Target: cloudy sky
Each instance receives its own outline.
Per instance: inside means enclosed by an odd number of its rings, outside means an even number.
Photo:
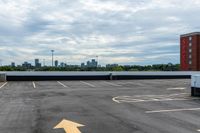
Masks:
[[[9,64],[14,61],[17,64],[27,61],[32,62],[35,58],[39,58],[41,61],[45,58],[46,64],[50,64],[51,60],[51,49],[55,49],[55,59],[72,64],[79,64],[97,56],[99,57],[100,64],[114,63],[125,64],[139,64],[141,65],[159,63],[166,63],[170,62],[175,63],[179,63],[179,40],[180,34],[196,31],[200,31],[200,19],[199,15],[200,9],[200,0],[0,0],[0,59],[3,64]]]

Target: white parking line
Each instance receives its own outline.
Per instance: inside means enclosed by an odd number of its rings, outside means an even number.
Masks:
[[[89,86],[94,88],[97,87],[92,84],[82,81],[80,81],[80,82]]]
[[[117,103],[122,103],[118,100],[116,100],[117,97],[113,97],[112,100]]]
[[[33,88],[36,88],[35,82],[32,82],[33,86]]]
[[[116,84],[109,82],[105,81],[103,82],[109,85],[115,86],[116,87],[120,87],[121,85]]]
[[[165,101],[183,101],[200,99],[200,98],[196,97],[194,98],[190,97],[190,93],[178,93],[180,94],[175,94],[159,95],[142,95],[126,96],[121,96],[113,97],[112,99],[114,102],[121,103],[125,102],[130,103],[146,102],[150,102]]]
[[[144,112],[146,113],[161,113],[170,112],[174,112],[187,111],[196,111],[200,110],[200,108],[190,108],[186,109],[177,109],[165,110],[161,110],[149,111]]]
[[[58,81],[56,82],[66,88],[70,88],[69,87],[62,83]]]
[[[1,87],[0,85],[0,89],[4,87],[7,83],[6,81]]]
[[[121,100],[117,100],[117,97],[115,97],[111,99],[113,100],[113,101],[117,103],[140,103],[145,102],[143,103],[150,102],[158,102],[173,101],[188,101],[193,100],[197,100],[200,98],[189,98],[191,99],[187,98],[189,99],[183,99],[185,98],[180,99],[176,98],[178,99],[174,98],[176,99],[171,99],[171,98],[159,100],[159,99],[145,100],[139,99],[135,99],[125,100],[127,99]]]
[[[182,87],[179,87],[175,88],[167,88],[167,90],[185,90],[187,88]]]
[[[200,132],[200,129],[198,129],[197,132]]]

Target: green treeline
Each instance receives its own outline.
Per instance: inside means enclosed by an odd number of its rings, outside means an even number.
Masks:
[[[48,66],[36,68],[33,66],[29,68],[27,68],[20,66],[14,67],[8,66],[4,66],[0,67],[0,71],[179,71],[180,69],[180,65],[178,64],[174,64],[168,63],[170,64],[162,64],[148,65],[144,66],[136,65],[130,65],[122,66],[122,65],[110,67],[87,67],[73,66],[69,66],[71,65],[64,67],[50,67]]]

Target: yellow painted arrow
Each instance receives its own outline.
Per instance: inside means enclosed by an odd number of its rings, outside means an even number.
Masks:
[[[64,128],[62,129],[64,129],[66,133],[81,133],[79,129],[77,128],[80,127],[86,126],[78,123],[77,123],[64,119],[59,123],[59,124],[54,127],[54,129]]]

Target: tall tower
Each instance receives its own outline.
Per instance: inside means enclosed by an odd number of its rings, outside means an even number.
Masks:
[[[41,63],[39,63],[39,59],[35,59],[35,67],[41,67]]]
[[[35,67],[37,67],[39,63],[39,59],[35,59]]]
[[[182,35],[181,34],[180,41],[180,53],[181,57],[180,58],[181,66],[181,70],[184,71],[200,71],[200,32],[192,32],[194,33],[190,33]]]

